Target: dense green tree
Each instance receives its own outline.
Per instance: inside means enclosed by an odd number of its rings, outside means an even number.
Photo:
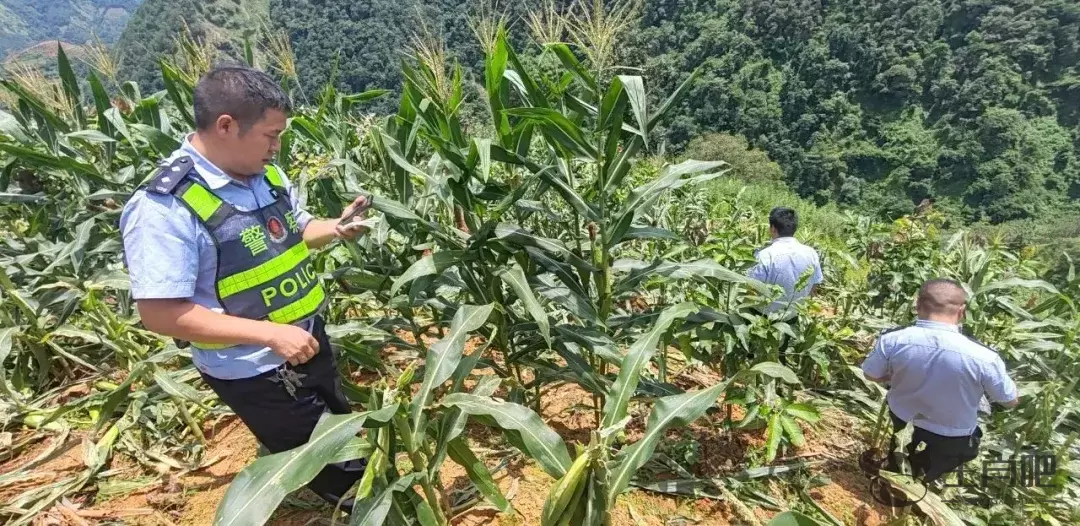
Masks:
[[[697,69],[700,75],[650,148],[679,154],[697,138],[716,133],[744,137],[749,149],[761,150],[781,167],[787,184],[802,196],[893,217],[913,210],[915,204],[930,197],[953,217],[997,222],[1042,216],[1069,206],[1080,192],[1080,2],[1069,0],[652,0],[641,3],[639,21],[617,48],[618,63],[642,69],[654,94],[668,93]],[[459,62],[474,82],[483,52],[473,32],[473,22],[491,6],[505,14],[525,61],[536,60],[540,47],[527,45],[527,11],[543,2],[478,2],[367,0],[260,0],[269,4],[271,26],[291,37],[303,93],[310,97],[327,81],[353,91],[401,86],[400,61],[410,53],[415,37],[442,44],[448,60]],[[206,21],[191,26],[196,35],[215,36],[220,28],[244,28],[238,0],[147,0],[125,33],[120,47],[129,76],[156,87],[157,72],[152,58],[170,51],[179,20]],[[385,97],[369,108],[382,111],[392,108],[397,97]]]
[[[242,42],[246,36],[255,42],[260,27],[267,21],[267,0],[145,0],[144,4],[136,11],[117,44],[116,53],[121,65],[121,78],[135,81],[145,89],[159,89],[163,88],[158,61],[159,57],[172,55],[176,51],[177,40],[186,26],[192,37],[216,49],[215,59],[219,61],[229,60],[236,61],[242,58]]]

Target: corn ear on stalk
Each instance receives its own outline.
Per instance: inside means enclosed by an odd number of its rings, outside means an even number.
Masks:
[[[588,475],[588,468],[591,462],[591,455],[588,450],[578,455],[571,467],[564,476],[553,484],[544,507],[542,517],[542,526],[556,526],[573,498],[580,488],[584,488]]]

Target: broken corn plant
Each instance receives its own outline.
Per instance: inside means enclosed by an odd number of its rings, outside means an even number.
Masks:
[[[469,415],[485,417],[481,422],[491,422],[507,431],[507,439],[532,457],[555,479],[543,510],[542,525],[591,524],[611,524],[611,512],[619,495],[627,489],[635,474],[653,455],[658,443],[668,429],[686,426],[703,415],[734,381],[752,373],[748,371],[737,374],[710,388],[656,398],[642,437],[634,443],[620,446],[618,438],[630,420],[629,404],[637,389],[645,368],[657,350],[657,344],[675,322],[697,311],[695,304],[683,303],[664,310],[651,330],[633,344],[621,361],[622,365],[603,410],[600,428],[592,431],[589,445],[578,447],[577,454],[572,460],[558,435],[545,426],[540,436],[515,435],[507,430],[507,424],[522,420],[539,419],[533,412],[513,414],[508,411],[504,402],[473,394],[454,394],[443,399],[442,404],[460,408]]]
[[[392,385],[370,390],[366,412],[327,416],[314,431],[311,440],[303,446],[257,460],[237,476],[220,504],[215,525],[262,524],[288,493],[304,486],[327,464],[354,458],[367,458],[367,469],[354,489],[356,504],[350,519],[351,524],[368,526],[419,518],[423,524],[446,525],[452,509],[444,499],[438,472],[448,457],[463,467],[481,495],[501,511],[512,511],[487,468],[472,451],[462,435],[469,413],[451,402],[459,397],[490,397],[499,385],[498,377],[482,377],[469,393],[462,393],[466,380],[488,348],[487,344],[464,355],[467,339],[493,314],[493,304],[481,306],[463,305],[457,309],[447,335],[428,349],[418,389],[413,392],[416,362],[404,371]],[[552,462],[569,462],[560,438],[548,430],[535,414],[532,420],[499,420],[499,426],[522,437],[527,445],[558,443],[564,454]],[[520,405],[502,402],[507,415],[522,415],[532,412]],[[366,428],[366,436],[358,439],[357,432]]]

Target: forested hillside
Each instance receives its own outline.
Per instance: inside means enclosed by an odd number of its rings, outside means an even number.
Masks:
[[[116,54],[121,62],[121,77],[136,81],[145,89],[161,89],[162,85],[157,61],[160,57],[172,55],[175,51],[178,37],[186,23],[192,37],[221,52],[223,56],[238,59],[242,56],[242,44],[245,35],[253,37],[261,23],[265,22],[267,14],[267,0],[146,0],[145,4],[133,15],[117,45]]]
[[[1080,4],[1074,0],[836,0],[648,0],[641,3],[632,40],[617,47],[619,64],[641,68],[653,96],[670,91],[694,69],[700,72],[675,119],[662,132],[668,152],[677,152],[710,131],[746,137],[748,144],[768,152],[795,191],[820,203],[831,201],[891,217],[909,212],[926,197],[952,217],[995,222],[1043,217],[1068,208],[1080,194]],[[272,27],[290,36],[304,93],[311,94],[330,78],[346,89],[396,88],[401,82],[400,61],[414,35],[437,34],[476,82],[482,53],[473,31],[474,23],[492,2],[305,0],[268,0]],[[187,18],[197,36],[209,36],[223,49],[225,36],[238,43],[261,7],[246,9],[246,0],[149,0],[133,19],[119,46],[127,78],[158,87],[154,57],[170,51],[180,18]],[[495,6],[510,20],[516,40],[530,33],[527,10],[545,2],[530,0]],[[394,97],[383,98],[374,108],[383,113],[394,107]],[[536,45],[521,47],[528,60],[541,53]]]
[[[5,58],[10,54],[44,41],[59,40],[76,44],[90,43],[95,37],[103,43],[108,44],[116,41],[132,13],[143,0],[0,0],[0,58]]]
[[[801,194],[894,214],[909,210],[924,197],[936,197],[939,207],[997,221],[1041,215],[1078,195],[1080,171],[1077,155],[1080,109],[1080,4],[1072,0],[846,0],[823,2],[804,0],[682,1],[646,1],[642,31],[637,33],[637,59],[659,91],[671,88],[686,72],[702,65],[702,75],[668,135],[677,146],[704,131],[732,129],[769,151],[786,171],[787,179]]]

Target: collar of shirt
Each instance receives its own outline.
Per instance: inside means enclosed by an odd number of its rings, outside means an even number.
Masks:
[[[773,240],[771,244],[779,244],[796,243],[800,242],[794,237],[788,236],[783,237],[779,237]]]
[[[187,155],[191,158],[198,173],[211,190],[218,190],[226,186],[231,183],[246,187],[251,185],[246,183],[239,181],[231,177],[215,165],[199,152],[190,142],[191,134],[185,137],[180,149],[181,154]]]
[[[958,326],[956,325],[928,320],[918,319],[915,326],[924,328],[944,330],[952,332],[960,332]]]

